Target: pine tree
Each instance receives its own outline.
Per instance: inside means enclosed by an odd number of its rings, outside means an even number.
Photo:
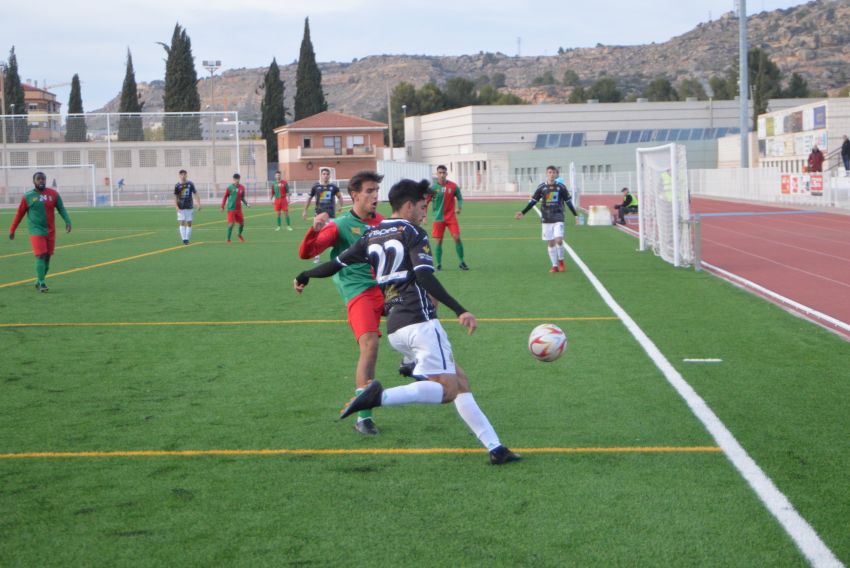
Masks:
[[[177,23],[173,33],[170,46],[160,42],[167,54],[165,78],[164,103],[165,113],[200,112],[200,98],[197,87],[198,80],[191,48],[191,41],[185,29]],[[188,116],[166,116],[164,120],[164,134],[165,140],[201,140],[200,118],[196,115]]]
[[[143,105],[139,100],[131,52],[128,47],[125,77],[123,82],[119,106],[119,113],[123,114],[119,117],[118,134],[118,141],[140,141],[144,140],[144,135],[141,116]],[[123,113],[132,113],[132,116],[128,116]]]
[[[20,79],[14,45],[10,51],[4,79],[4,91],[6,107],[3,114],[13,114],[12,109],[16,115],[27,115],[27,110],[24,91]],[[6,131],[7,141],[14,143],[26,143],[29,139],[29,125],[25,116],[17,118],[7,119],[7,127]]]
[[[793,72],[789,80],[788,88],[782,91],[782,98],[806,98],[810,96],[810,91],[806,80],[798,72]]]
[[[264,93],[261,105],[261,135],[266,142],[267,160],[269,164],[278,162],[278,154],[277,137],[273,129],[286,124],[286,110],[284,103],[285,86],[280,77],[280,70],[274,57],[265,76],[262,88]]]
[[[294,120],[299,120],[327,110],[327,105],[321,85],[321,72],[318,67],[310,37],[309,18],[305,18],[304,34],[302,40],[296,75],[296,90],[294,102]]]
[[[71,91],[68,104],[68,115],[66,123],[66,127],[65,142],[85,142],[87,138],[87,133],[86,118],[82,116],[84,112],[81,94],[80,80],[78,74],[74,74],[71,83]]]

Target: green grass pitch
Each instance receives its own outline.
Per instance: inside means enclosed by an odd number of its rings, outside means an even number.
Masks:
[[[470,272],[457,271],[454,248],[447,235],[440,281],[480,320],[478,332],[467,337],[450,314],[442,314],[460,365],[468,372],[477,400],[507,445],[519,449],[567,448],[579,452],[527,451],[522,462],[494,468],[451,406],[377,409],[378,438],[363,438],[335,416],[352,393],[357,349],[332,282],[316,280],[299,298],[290,287],[294,274],[313,265],[297,258],[297,245],[307,226],[293,209],[294,232],[276,231],[270,206],[247,209],[246,244],[225,244],[225,222],[216,207],[197,213],[191,247],[181,245],[172,209],[71,210],[74,232],[59,235],[46,295],[33,290],[33,261],[24,230],[0,249],[0,566],[727,566],[803,566],[806,560],[721,451],[634,452],[633,448],[712,448],[715,442],[570,260],[566,274],[551,274],[537,216],[513,220],[518,203],[468,202],[460,219]],[[842,561],[850,561],[849,343],[706,273],[673,268],[649,254],[636,253],[636,240],[610,227],[567,227],[570,244]],[[547,320],[560,325],[570,339],[567,353],[553,364],[538,363],[525,350],[528,331]],[[29,453],[305,449],[289,454],[20,457]],[[400,385],[397,356],[383,338],[377,372],[384,385]],[[432,449],[474,449],[469,453],[312,453],[308,450]],[[681,362],[690,357],[722,357],[722,364],[698,366]],[[0,226],[9,227],[13,211],[0,211]]]

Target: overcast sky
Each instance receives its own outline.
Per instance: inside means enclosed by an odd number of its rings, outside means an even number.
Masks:
[[[4,61],[14,44],[21,77],[49,85],[69,82],[74,73],[80,74],[84,107],[86,111],[97,109],[119,93],[125,72],[126,48],[132,51],[137,81],[144,82],[164,78],[164,51],[156,42],[169,42],[176,22],[185,27],[191,39],[199,76],[207,75],[200,62],[207,58],[221,59],[224,69],[267,66],[274,56],[282,65],[297,59],[305,16],[310,18],[311,35],[318,62],[344,61],[380,54],[462,55],[486,51],[516,55],[520,37],[522,55],[554,55],[560,47],[591,47],[597,44],[626,45],[663,42],[734,9],[734,0],[598,0],[588,1],[558,0],[431,0],[425,3],[402,0],[163,0],[76,1],[45,0],[37,4],[22,2],[4,2],[1,57]],[[748,15],[803,4],[802,0],[747,0]],[[70,87],[54,87],[54,91],[66,109]]]

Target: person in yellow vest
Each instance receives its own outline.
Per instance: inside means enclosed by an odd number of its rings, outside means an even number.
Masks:
[[[636,213],[638,210],[638,200],[636,196],[630,193],[629,188],[625,187],[620,191],[623,195],[623,203],[615,205],[615,209],[617,210],[619,219],[619,224],[625,225],[625,215],[629,213]]]

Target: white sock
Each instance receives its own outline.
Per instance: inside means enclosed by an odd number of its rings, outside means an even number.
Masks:
[[[185,238],[186,240],[190,240],[191,238],[192,228],[191,226],[187,226],[186,229]]]
[[[557,251],[557,255],[559,260],[564,260],[565,256],[565,254],[564,249],[562,245],[557,245],[556,247]]]
[[[382,406],[395,406],[409,404],[441,404],[443,396],[443,389],[442,385],[436,382],[426,380],[424,381],[417,381],[406,385],[385,389],[382,395]]]
[[[501,445],[499,438],[494,429],[487,418],[481,410],[474,399],[472,393],[459,393],[455,399],[454,403],[460,416],[488,451]]]
[[[558,258],[557,247],[553,246],[549,246],[548,249],[548,253],[551,261],[551,265],[553,266],[557,266],[558,264]]]
[[[181,224],[179,228],[180,232],[181,240],[185,240],[186,238],[185,234],[186,228],[186,227],[182,225]]]

